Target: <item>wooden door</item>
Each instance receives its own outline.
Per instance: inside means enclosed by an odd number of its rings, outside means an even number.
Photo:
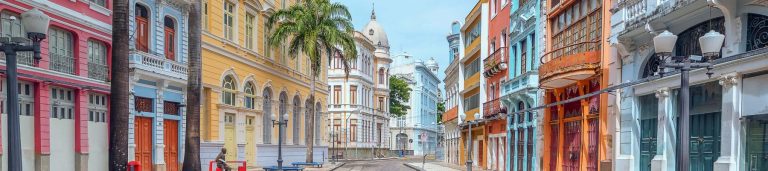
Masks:
[[[179,141],[178,140],[178,121],[174,120],[164,120],[164,140],[165,148],[164,157],[166,165],[166,171],[177,171],[179,166],[178,153],[179,152],[178,145]]]
[[[245,158],[248,164],[249,163],[255,163],[256,149],[255,132],[255,128],[254,121],[255,121],[254,117],[247,117],[246,120],[246,145]]]
[[[747,136],[746,159],[746,163],[747,171],[761,171],[768,170],[768,121],[762,120],[753,120],[748,123]]]
[[[225,115],[225,148],[227,149],[226,160],[229,161],[233,161],[237,160],[237,152],[238,152],[236,143],[235,138],[235,114],[228,113],[226,114]]]
[[[480,168],[486,168],[484,167],[486,164],[484,159],[485,157],[483,140],[478,140],[478,159],[478,166],[482,167]]]
[[[135,160],[141,163],[143,169],[152,170],[152,147],[153,149],[152,140],[152,118],[144,117],[135,117],[135,121],[134,134],[135,135],[134,140],[136,145],[135,154]]]
[[[148,52],[148,47],[149,27],[147,19],[140,16],[137,16],[135,20],[136,20],[136,35],[137,33],[136,42],[136,49],[140,51],[147,52]]]
[[[651,171],[651,162],[653,158],[656,154],[657,140],[657,117],[647,118],[641,120],[641,127],[640,134],[641,132],[640,145],[640,171]]]
[[[562,169],[564,171],[580,171],[580,159],[582,144],[581,133],[582,127],[581,120],[576,120],[564,123],[565,127],[565,136],[564,140],[563,147],[564,152],[562,162],[563,160]]]
[[[713,165],[719,156],[720,154],[720,113],[718,112],[712,113],[691,115],[690,129],[690,171],[713,171]]]
[[[172,28],[165,27],[165,54],[166,58],[173,61],[174,59],[175,61],[175,43],[174,39],[175,33],[174,29]]]

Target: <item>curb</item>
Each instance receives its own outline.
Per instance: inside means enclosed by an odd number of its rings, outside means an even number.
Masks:
[[[405,166],[415,170],[418,171],[426,171],[424,170],[420,167],[407,163],[403,163],[404,166],[405,164]]]
[[[333,171],[345,165],[347,163],[345,162],[341,162],[341,164],[339,164],[339,165],[335,167],[330,169],[330,171]]]

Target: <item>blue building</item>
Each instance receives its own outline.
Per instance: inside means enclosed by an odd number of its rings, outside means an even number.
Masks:
[[[183,141],[185,126],[185,99],[187,72],[187,49],[188,31],[187,22],[188,18],[185,5],[180,1],[158,0],[132,0],[130,7],[132,11],[130,17],[130,59],[131,76],[130,89],[131,93],[130,114],[129,160],[139,161],[146,170],[157,170],[174,171],[179,170],[183,157]]]
[[[507,140],[510,150],[507,154],[507,170],[537,170],[536,165],[538,158],[536,151],[537,129],[537,122],[538,118],[536,112],[518,113],[514,112],[537,106],[540,102],[541,92],[538,87],[538,77],[539,57],[545,49],[543,48],[545,45],[543,40],[544,26],[543,19],[540,11],[542,3],[537,0],[523,1],[524,4],[518,4],[522,1],[515,0],[510,13],[511,19],[509,32],[510,38],[508,44],[510,56],[509,63],[509,80],[502,83],[501,92],[501,97],[504,105],[511,111],[508,116]]]
[[[391,138],[391,150],[404,150],[408,154],[416,155],[433,154],[437,149],[438,136],[437,107],[440,81],[437,76],[437,72],[439,68],[438,64],[433,58],[426,62],[426,63],[407,54],[395,56],[391,70],[392,75],[405,79],[411,89],[410,98],[408,104],[410,107],[406,115],[400,118],[392,118],[389,123]]]

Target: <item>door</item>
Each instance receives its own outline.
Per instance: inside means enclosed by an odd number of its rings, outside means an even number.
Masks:
[[[712,171],[714,163],[720,154],[720,112],[715,112],[713,113],[691,115],[690,132],[690,164],[691,171]]]
[[[576,171],[580,170],[580,166],[581,144],[582,140],[581,139],[582,135],[581,134],[582,127],[581,120],[577,120],[573,121],[564,123],[565,127],[565,136],[563,146],[564,154],[562,155],[563,159],[562,158],[563,163],[562,168],[563,166],[563,171]]]
[[[178,121],[174,120],[164,120],[164,140],[165,148],[164,157],[166,165],[166,171],[177,171],[179,166],[178,153],[179,149],[178,148]]]
[[[134,132],[135,130],[134,136],[135,134],[134,140],[136,145],[135,154],[135,160],[141,163],[142,167],[147,170],[152,170],[152,126],[153,126],[152,122],[152,118],[146,117],[135,117],[135,123]]]
[[[746,160],[747,166],[747,171],[761,171],[768,170],[768,121],[764,120],[751,120],[748,124],[747,135]]]
[[[164,32],[165,30],[165,54],[166,58],[173,61],[174,59],[175,61],[175,42],[174,40],[175,32],[173,28],[165,27]]]
[[[641,132],[640,145],[640,171],[651,171],[651,162],[653,158],[656,154],[657,140],[657,118],[650,118],[641,120],[641,127],[640,134]]]
[[[485,164],[484,155],[485,157],[484,148],[483,140],[478,140],[478,159],[478,166],[482,167],[480,168],[484,168]]]
[[[137,28],[136,35],[137,33],[136,42],[136,49],[140,51],[147,52],[148,52],[148,47],[149,28],[147,19],[141,16],[137,16],[135,20],[136,22],[136,30]]]
[[[230,113],[226,113],[225,116],[225,145],[224,145],[227,150],[226,159],[228,161],[233,161],[237,160],[237,152],[238,152],[235,140],[235,114]]]
[[[246,154],[245,160],[246,158],[247,163],[255,163],[256,150],[254,121],[255,121],[254,117],[247,117],[246,120],[246,144],[245,149],[246,147],[245,156]]]

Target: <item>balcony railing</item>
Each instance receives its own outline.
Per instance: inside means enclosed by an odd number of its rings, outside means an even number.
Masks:
[[[506,107],[502,106],[501,103],[500,98],[496,98],[496,99],[486,102],[483,105],[483,116],[490,116],[502,113],[506,113],[507,112]]]
[[[445,122],[450,121],[457,118],[458,110],[459,107],[458,106],[454,106],[454,107],[448,110],[444,113],[443,112],[442,121]]]
[[[624,13],[624,20],[630,20],[639,17],[643,15],[647,12],[647,0],[623,0],[625,1],[619,3],[623,3],[625,12]]]
[[[508,49],[507,47],[502,47],[497,49],[487,57],[483,60],[484,68],[487,68],[486,69],[483,73],[483,74],[486,78],[491,77],[507,69],[508,65],[505,59],[507,55]]]
[[[107,81],[107,80],[109,73],[107,66],[102,64],[93,63],[89,62],[88,65],[88,77],[94,79],[100,80],[103,81]]]
[[[539,87],[538,86],[538,73],[535,69],[534,71],[530,71],[503,83],[502,84],[502,91],[501,89],[502,94],[508,94],[513,93],[528,87],[533,88]]]
[[[135,52],[132,55],[131,66],[135,67],[149,71],[152,71],[173,77],[181,79],[186,79],[187,73],[187,64],[181,63],[168,59],[159,57],[159,55],[155,55],[142,52]]]
[[[543,80],[548,79],[553,76],[559,74],[581,70],[595,69],[599,67],[601,53],[598,51],[591,51],[593,52],[588,52],[565,56],[549,60],[542,64],[539,69],[539,73],[541,74],[540,79]]]
[[[30,66],[34,66],[34,63],[33,52],[17,52],[17,56],[16,56],[18,64]],[[4,53],[0,53],[0,59],[5,60],[5,55]]]
[[[56,71],[69,74],[74,74],[75,69],[74,64],[75,64],[73,56],[69,55],[63,55],[54,53],[50,53],[49,58],[50,56],[50,69]]]

